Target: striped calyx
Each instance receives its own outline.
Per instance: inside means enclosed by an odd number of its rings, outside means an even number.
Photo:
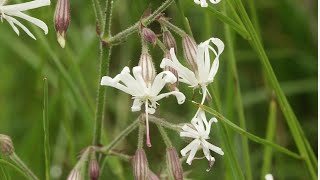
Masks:
[[[133,167],[133,171],[134,179],[137,180],[148,180],[149,172],[149,168],[147,159],[145,151],[142,149],[137,149],[134,156],[133,155],[132,163]]]
[[[66,39],[65,41],[67,31],[70,23],[71,18],[70,13],[70,1],[68,0],[58,0],[57,5],[56,3],[55,15],[54,19],[55,29],[57,33],[57,39],[61,47],[63,48],[65,47]]]

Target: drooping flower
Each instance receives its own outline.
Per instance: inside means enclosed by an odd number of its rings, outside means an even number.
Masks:
[[[202,7],[208,7],[208,5],[207,0],[194,0],[194,2]],[[208,0],[213,4],[217,4],[222,0]]]
[[[11,5],[4,5],[6,2],[6,0],[0,0],[0,18],[2,22],[4,18],[8,23],[9,23],[15,32],[19,35],[19,31],[17,27],[18,26],[28,34],[31,38],[36,39],[32,33],[21,23],[16,19],[13,17],[18,17],[26,20],[32,23],[42,29],[46,35],[48,32],[48,28],[46,24],[42,21],[33,17],[30,16],[22,12],[24,11],[50,5],[50,0],[36,0],[24,3],[17,4]]]
[[[201,103],[202,105],[204,102],[208,92],[207,88],[208,84],[212,83],[217,72],[219,67],[219,58],[224,49],[224,43],[220,39],[216,38],[211,38],[206,41],[199,44],[197,49],[196,56],[196,64],[197,70],[191,70],[181,64],[178,60],[175,54],[174,49],[170,49],[171,59],[164,58],[160,65],[161,69],[167,66],[174,69],[178,72],[179,78],[179,82],[185,83],[189,85],[190,87],[195,88],[201,88],[203,96]],[[211,62],[210,58],[210,50],[216,56],[212,63]],[[210,45],[211,42],[215,45],[216,49]]]
[[[192,161],[195,157],[196,153],[198,149],[202,149],[205,158],[210,162],[210,167],[215,160],[215,158],[210,154],[210,150],[215,152],[221,155],[225,155],[221,148],[218,147],[213,145],[207,141],[210,137],[209,137],[211,126],[213,122],[217,123],[217,119],[215,118],[210,119],[208,123],[204,110],[200,110],[197,116],[197,117],[193,118],[191,122],[192,123],[187,125],[187,124],[182,127],[183,132],[180,132],[180,136],[194,139],[190,144],[180,151],[182,156],[186,156],[188,152],[190,152],[186,162],[190,165],[191,165]]]
[[[171,95],[177,96],[176,97],[178,104],[184,103],[185,97],[183,93],[177,91],[173,91],[166,93],[160,94],[161,91],[167,83],[174,83],[178,80],[172,73],[168,71],[164,71],[156,75],[152,83],[146,83],[143,78],[142,73],[142,69],[139,65],[133,68],[133,76],[131,75],[128,67],[123,68],[122,72],[113,78],[106,76],[103,77],[101,81],[101,85],[111,86],[131,95],[134,100],[131,109],[133,112],[140,111],[143,104],[145,105],[146,121],[146,131],[147,137],[146,142],[149,147],[151,146],[149,134],[148,114],[154,114],[156,108],[158,104],[157,102],[162,99]]]

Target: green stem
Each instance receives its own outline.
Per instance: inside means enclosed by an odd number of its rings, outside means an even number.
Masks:
[[[33,179],[31,178],[30,178],[28,174],[24,171],[20,169],[20,168],[9,162],[3,159],[0,159],[0,164],[3,164],[10,167],[22,175],[28,179]]]
[[[257,143],[272,147],[280,152],[281,152],[290,156],[297,159],[302,159],[305,157],[302,157],[298,154],[287,149],[283,147],[266,140],[252,134],[248,132],[236,125],[226,118],[221,114],[214,110],[208,107],[203,105],[197,104],[199,107],[211,114],[217,118],[222,122],[227,125],[232,129],[242,135],[246,136],[253,141]]]
[[[119,143],[123,139],[135,129],[137,128],[140,122],[140,118],[142,117],[140,117],[137,119],[125,129],[116,137],[110,142],[108,146],[105,146],[101,148],[98,148],[97,151],[105,154],[108,154],[109,151]]]
[[[109,74],[109,65],[111,54],[112,47],[108,48],[103,48],[103,44],[101,42],[100,45],[100,71],[98,87],[97,99],[96,108],[94,130],[93,145],[100,145],[101,143],[101,136],[102,124],[104,115],[105,103],[106,92],[106,88],[101,86],[100,83],[101,78],[105,75]],[[105,58],[104,54],[107,54],[107,57]]]
[[[44,99],[43,116],[43,121],[44,139],[44,147],[45,165],[45,174],[46,180],[50,180],[50,151],[49,134],[49,126],[48,109],[48,82],[46,78],[44,78]]]
[[[254,27],[250,20],[250,19],[241,1],[242,0],[234,0],[240,14],[244,23],[247,28],[252,40],[253,49],[255,50],[258,55],[260,60],[267,75],[270,84],[274,90],[277,97],[279,101],[280,108],[281,108],[293,137],[300,153],[303,157],[307,166],[312,179],[317,179],[317,174],[316,176],[315,168],[312,163],[308,152],[304,144],[309,142],[307,141],[305,142],[306,138],[302,136],[305,136],[300,131],[299,123],[286,97],[280,86],[280,85],[273,70],[269,60],[265,52],[262,44],[257,33],[256,32]]]
[[[39,180],[37,176],[28,168],[18,156],[14,153],[9,156],[9,157],[24,173],[25,171],[25,174],[30,178],[28,179],[35,180]]]
[[[234,83],[235,83],[234,87],[236,92],[235,96],[236,100],[238,116],[239,120],[240,127],[245,130],[246,130],[246,124],[244,110],[240,85],[239,80],[236,64],[235,56],[234,51],[234,42],[232,38],[232,34],[231,30],[229,26],[225,24],[225,31],[226,45],[227,43],[229,48],[228,53],[228,58],[230,62],[231,63],[229,63],[231,67],[229,67],[232,71]],[[242,149],[245,163],[247,179],[250,180],[252,179],[252,173],[250,159],[249,150],[249,146],[247,137],[243,136],[245,137],[242,137]]]
[[[185,32],[185,31],[169,22],[166,18],[160,18],[158,21],[164,26],[170,29],[182,37],[189,35]]]
[[[138,143],[137,147],[138,149],[142,149],[143,148],[143,144],[144,134],[145,127],[143,123],[144,122],[140,122],[139,127],[138,139]]]
[[[175,0],[177,7],[182,18],[182,20],[185,30],[189,35],[193,37],[193,35],[188,19],[185,17],[183,9],[182,10],[181,0]]]
[[[166,146],[168,147],[172,147],[172,143],[170,139],[167,134],[167,133],[164,128],[160,125],[157,125],[157,126],[164,141]]]
[[[107,44],[111,46],[112,45],[116,45],[123,41],[130,35],[136,32],[137,32],[141,25],[141,23],[145,26],[147,26],[152,22],[157,19],[158,16],[166,9],[167,9],[174,0],[166,0],[162,5],[149,16],[148,17],[141,20],[140,20],[130,27],[117,34],[112,37],[106,36],[104,36],[103,41]]]
[[[94,130],[93,145],[99,145],[101,144],[101,140],[102,132],[101,134],[102,127],[102,123],[104,118],[106,93],[106,89],[105,87],[101,87],[100,82],[101,78],[104,76],[109,74],[109,67],[112,50],[112,47],[104,48],[104,43],[100,41],[100,63],[99,68],[98,88],[97,99],[96,108]],[[113,6],[113,0],[107,0],[106,3],[106,9],[104,19],[106,22],[103,26],[102,32],[107,35],[110,36],[111,34],[110,29],[111,31],[111,22]],[[105,54],[107,55],[105,58]]]
[[[274,99],[272,99],[270,103],[269,110],[269,114],[267,127],[266,136],[266,140],[270,141],[271,143],[274,139],[274,138],[276,130],[276,107],[277,109],[276,103]],[[263,163],[261,173],[261,179],[264,179],[264,176],[271,171],[272,155],[272,148],[268,147],[265,147],[264,150],[263,159]]]
[[[226,156],[226,163],[227,167],[231,169],[233,177],[233,179],[239,179],[243,180],[245,179],[240,166],[239,162],[236,157],[236,154],[234,150],[235,149],[232,145],[233,143],[231,142],[229,134],[225,125],[225,124],[218,123],[218,131],[222,140],[222,146],[225,152]],[[213,96],[213,100],[214,100],[211,104],[211,106],[215,106],[221,113],[222,109],[221,102],[219,94],[219,89],[214,89],[212,84],[209,86],[210,94],[214,95]]]
[[[154,116],[150,115],[149,116],[149,121],[161,126],[175,131],[178,132],[182,131],[181,130],[181,127],[179,126],[166,121],[165,119],[158,118]]]
[[[163,52],[166,53],[168,51],[164,44],[157,38],[156,41],[156,43]]]
[[[101,32],[101,28],[103,27],[103,19],[102,10],[99,0],[92,0],[93,7],[96,19],[96,27],[97,25],[96,29],[97,27]]]

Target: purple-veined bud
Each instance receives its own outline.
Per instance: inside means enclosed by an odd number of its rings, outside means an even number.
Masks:
[[[159,177],[153,172],[149,169],[149,173],[148,180],[159,180]]]
[[[151,29],[144,27],[142,27],[141,32],[141,34],[142,36],[145,41],[150,43],[154,45],[156,44],[157,36]]]
[[[147,158],[144,150],[142,149],[137,149],[135,153],[135,154],[132,159],[133,171],[134,176],[135,180],[148,180],[149,172],[149,168]]]
[[[171,148],[167,148],[166,152],[167,164],[170,175],[174,177],[175,180],[183,180],[183,169],[181,164],[180,161],[178,154],[175,148],[173,147],[169,147]]]
[[[76,168],[72,169],[72,170],[69,175],[67,179],[68,180],[82,180],[81,173],[79,169]]]
[[[61,47],[63,48],[65,47],[66,39],[65,41],[67,31],[70,23],[71,18],[70,15],[70,1],[68,0],[58,0],[56,5],[54,22],[55,24],[55,29],[57,33],[57,39]]]
[[[177,47],[175,38],[173,36],[169,30],[165,30],[163,33],[163,42],[167,49],[170,50],[172,48],[174,48],[175,52],[177,51]]]
[[[142,71],[142,76],[147,85],[151,85],[156,75],[156,72],[152,58],[147,49],[147,47],[142,47],[143,50],[142,51],[138,65],[141,67]]]
[[[187,35],[183,37],[182,42],[184,56],[187,61],[187,62],[193,71],[193,72],[197,72],[198,71],[197,64],[197,48],[198,48],[197,44],[193,38],[191,36]]]
[[[12,141],[10,137],[6,135],[0,134],[0,153],[6,156],[7,156],[11,155],[14,151],[14,147]]]
[[[167,83],[166,86],[170,91],[174,91],[176,90],[179,83],[179,79],[178,72],[173,68],[166,66],[165,65],[164,71],[169,71],[174,74],[177,79],[177,81],[175,83],[171,84],[172,83]],[[164,58],[172,60],[171,57],[170,53],[169,51],[165,52],[164,57]]]
[[[96,158],[95,153],[94,151],[91,160],[90,158],[89,167],[89,171],[90,179],[93,180],[98,180],[100,175],[100,169],[99,164]]]

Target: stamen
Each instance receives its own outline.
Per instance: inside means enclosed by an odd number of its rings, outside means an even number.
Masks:
[[[146,145],[149,147],[153,146],[151,144],[149,132],[149,128],[148,115],[148,100],[145,101],[145,106],[146,120]]]

